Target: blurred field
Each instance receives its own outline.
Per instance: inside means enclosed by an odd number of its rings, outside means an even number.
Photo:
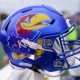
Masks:
[[[0,42],[0,68],[2,68],[3,67],[2,60],[5,54],[4,49],[3,51],[2,46]]]

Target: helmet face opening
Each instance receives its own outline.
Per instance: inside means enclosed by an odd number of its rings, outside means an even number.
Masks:
[[[73,67],[74,61],[75,61],[73,55],[77,54],[79,53],[75,53],[71,52],[76,50],[77,49],[73,49],[72,51],[68,49],[68,41],[66,40],[66,36],[72,32],[75,28],[74,24],[69,21],[70,20],[65,20],[63,16],[58,12],[56,10],[46,6],[32,6],[34,7],[30,7],[24,8],[16,12],[7,19],[3,25],[1,29],[0,35],[1,39],[0,40],[7,55],[8,55],[10,62],[14,65],[22,68],[26,68],[33,69],[33,66],[35,66],[40,69],[44,71],[44,70],[52,72],[53,71],[62,70],[66,70],[71,68],[77,67],[75,66]],[[34,56],[34,59],[30,57],[33,56]]]

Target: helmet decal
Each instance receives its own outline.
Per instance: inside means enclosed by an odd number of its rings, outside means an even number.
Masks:
[[[51,21],[51,19],[48,15],[40,13],[41,14],[30,14],[26,16],[22,17],[16,25],[18,29],[17,30],[18,34],[20,32],[21,33],[26,32],[24,33],[31,32],[33,30],[41,28],[47,26],[45,25],[50,25],[45,21]],[[20,30],[24,30],[25,31],[20,31]]]
[[[22,41],[21,37],[17,36],[13,35],[15,34],[10,34],[10,35],[7,40],[8,44],[7,44],[9,48],[13,50],[15,52],[16,52],[23,48],[24,47],[26,51],[27,45],[21,43],[21,39]]]
[[[39,58],[44,52],[44,50],[42,50],[38,49],[35,53],[35,56]],[[42,39],[39,39],[37,42],[38,44],[42,46],[43,44]]]
[[[12,53],[12,57],[15,59],[19,59],[27,57],[23,54]]]
[[[25,22],[27,19],[27,22],[29,18],[30,19],[36,14],[30,14],[26,16],[24,16],[18,21],[16,25],[17,27],[17,33],[22,34],[24,34],[32,32],[31,30],[27,30],[23,29],[21,23]]]
[[[15,53],[12,53],[12,57],[15,59],[22,59],[30,56],[30,54],[27,55],[20,53],[13,52]]]

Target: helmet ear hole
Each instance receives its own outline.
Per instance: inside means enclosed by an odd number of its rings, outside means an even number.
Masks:
[[[7,32],[10,22],[12,21],[10,20],[6,26],[5,29]]]
[[[43,46],[50,47],[54,46],[53,45],[53,41],[50,39],[44,39],[44,43]]]

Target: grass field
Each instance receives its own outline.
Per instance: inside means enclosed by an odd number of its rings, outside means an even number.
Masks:
[[[4,67],[3,66],[2,61],[4,55],[5,57],[5,53],[3,49],[2,50],[2,46],[0,42],[0,68]]]

